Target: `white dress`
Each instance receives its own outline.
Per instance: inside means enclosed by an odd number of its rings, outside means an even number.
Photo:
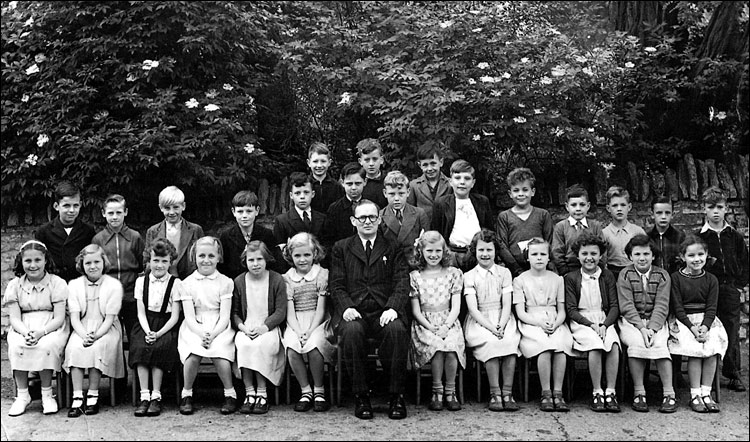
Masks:
[[[64,280],[58,276],[47,273],[39,282],[31,283],[24,274],[19,278],[15,278],[9,282],[3,302],[4,307],[14,303],[18,304],[21,314],[21,319],[26,327],[31,330],[42,330],[53,318],[54,304],[61,303],[65,304],[68,298],[68,287]],[[13,370],[26,371],[52,370],[56,372],[61,370],[62,359],[70,331],[68,318],[65,317],[61,326],[56,330],[52,330],[47,326],[47,334],[39,339],[36,345],[32,346],[27,345],[24,337],[11,327],[8,336],[8,354],[10,365]]]
[[[223,298],[231,301],[234,284],[232,280],[217,271],[205,277],[196,270],[182,282],[180,298],[183,303],[183,309],[186,300],[193,300],[196,320],[205,332],[212,331],[220,318],[220,305]],[[179,331],[178,342],[178,349],[180,360],[184,363],[191,354],[209,358],[222,358],[231,362],[235,360],[234,331],[230,325],[231,321],[227,321],[226,329],[222,330],[214,339],[208,349],[202,346],[202,336],[195,333],[188,327],[187,321],[183,321]]]
[[[596,324],[604,323],[606,315],[602,307],[601,292],[599,284],[599,279],[601,275],[601,269],[597,268],[595,275],[590,275],[580,270],[582,275],[580,291],[581,295],[578,306],[580,314],[590,321]],[[588,326],[584,325],[570,319],[569,325],[573,338],[573,349],[577,351],[586,352],[592,350],[603,350],[609,353],[615,343],[621,348],[620,340],[616,330],[614,324],[607,327],[604,341],[600,338],[598,333]]]
[[[279,327],[276,327],[253,339],[242,332],[236,332],[235,343],[237,350],[237,366],[258,372],[276,386],[280,386],[283,376],[286,362],[284,348],[281,341],[281,333]],[[257,281],[250,278],[249,273],[245,273],[246,292],[240,296],[246,296],[247,302],[246,318],[244,322],[246,327],[254,327],[262,325],[269,315],[268,307],[269,273],[267,272],[262,280]]]
[[[123,289],[121,283],[115,278],[105,274],[97,282],[91,283],[84,275],[69,282],[69,294],[68,305],[70,313],[81,312],[81,323],[88,332],[96,331],[104,321],[106,315],[114,315],[114,320],[108,332],[88,347],[83,347],[83,339],[76,331],[72,332],[66,347],[63,368],[69,373],[70,367],[85,368],[96,368],[108,377],[121,378],[125,376],[124,359],[122,344],[122,328],[118,316],[122,305]]]
[[[294,302],[296,318],[302,330],[308,330],[315,316],[319,297],[327,297],[328,271],[316,263],[306,275],[299,275],[295,268],[288,270],[284,276],[287,289],[287,300]],[[298,335],[288,326],[284,333],[283,342],[285,347],[303,355],[317,348],[326,362],[332,363],[336,348],[329,340],[334,335],[330,327],[330,320],[329,315],[326,311],[323,322],[311,333],[305,345],[301,345]]]
[[[502,309],[502,296],[507,293],[512,293],[512,275],[507,268],[495,264],[488,271],[478,265],[470,271],[464,274],[464,296],[476,296],[478,310],[492,325],[497,326],[500,322],[500,317]],[[464,327],[464,332],[467,346],[472,348],[474,357],[481,362],[486,362],[497,357],[502,357],[513,354],[520,356],[521,352],[519,347],[521,336],[518,330],[515,316],[511,313],[505,328],[503,338],[499,338],[475,320],[470,313],[466,316]]]

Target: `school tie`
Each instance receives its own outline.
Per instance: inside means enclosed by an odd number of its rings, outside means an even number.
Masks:
[[[310,218],[308,215],[307,211],[304,211],[303,214],[303,221],[305,225],[308,230],[310,229]]]
[[[648,287],[649,279],[647,274],[642,274],[639,276],[641,276],[643,287],[643,292],[646,293],[648,292]]]
[[[399,223],[400,224],[402,224],[403,220],[403,217],[402,212],[403,211],[400,210],[396,211],[396,216]]]
[[[366,251],[366,256],[368,263],[369,263],[371,255],[372,249],[370,240],[367,240],[366,242],[366,246],[365,253]]]
[[[582,225],[581,221],[577,221],[575,225],[576,232],[577,231],[581,231],[583,229],[583,225]]]

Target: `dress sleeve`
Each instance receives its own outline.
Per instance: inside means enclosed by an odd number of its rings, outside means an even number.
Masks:
[[[19,283],[20,279],[16,277],[10,281],[6,289],[6,292],[2,300],[2,306],[5,307],[10,304],[18,303],[18,297]]]
[[[459,269],[452,267],[448,267],[453,269],[452,282],[451,286],[450,291],[451,296],[460,295],[463,287],[463,273]]]
[[[525,304],[525,296],[522,279],[521,277],[518,277],[513,280],[513,304]]]
[[[103,313],[106,315],[118,315],[121,309],[123,294],[123,288],[119,281],[115,279],[106,287],[102,286],[102,292],[100,295],[100,303],[104,300]]]
[[[555,296],[556,300],[556,304],[560,303],[565,304],[565,292],[564,281],[562,277],[554,273],[555,283],[555,288],[556,292]]]
[[[76,287],[75,282],[78,279],[74,279],[68,283],[68,291],[69,295],[68,300],[68,312],[81,312],[83,311],[80,300],[80,294]]]
[[[288,301],[292,301],[294,300],[293,293],[294,295],[294,290],[292,285],[292,281],[290,279],[287,275],[288,274],[283,274],[283,278],[286,284],[286,300]]]
[[[471,271],[464,274],[463,280],[463,284],[464,296],[474,295],[475,297],[477,294],[475,283],[475,272]]]
[[[143,298],[143,294],[144,280],[146,276],[142,276],[137,278],[135,283],[134,290],[134,299],[138,300],[142,300]],[[173,289],[174,291],[174,287],[173,285]]]
[[[233,281],[227,277],[222,277],[224,278],[220,278],[220,295],[219,297],[221,300],[226,299],[231,299],[233,294],[234,286]]]
[[[500,275],[502,282],[502,294],[508,293],[512,294],[514,292],[512,282],[512,276],[511,271],[504,267],[500,267]]]
[[[419,288],[417,280],[418,275],[418,271],[414,271],[409,274],[410,283],[410,287],[409,298],[419,298]]]
[[[321,268],[317,278],[317,284],[318,296],[328,296],[328,269]]]
[[[50,284],[51,293],[50,295],[51,303],[53,304],[61,302],[66,302],[69,296],[68,286],[63,279],[58,277],[59,278],[53,278]]]
[[[180,287],[180,291],[179,298],[180,296],[180,301],[183,301],[188,300],[193,301],[193,296],[190,283],[188,282],[189,276],[188,279],[181,281]]]

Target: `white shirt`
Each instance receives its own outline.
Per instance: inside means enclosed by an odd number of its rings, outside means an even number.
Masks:
[[[449,242],[456,246],[463,247],[469,245],[474,235],[481,230],[476,212],[470,199],[460,199],[456,198],[456,209],[454,226],[449,238]]]

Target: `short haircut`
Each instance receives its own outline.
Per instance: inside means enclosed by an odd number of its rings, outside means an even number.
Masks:
[[[81,275],[85,275],[85,271],[83,267],[83,262],[86,256],[91,254],[100,253],[102,257],[103,265],[103,274],[107,274],[111,267],[111,263],[106,254],[103,248],[97,244],[89,244],[80,251],[76,257],[75,261],[76,265],[76,269]]]
[[[474,267],[477,263],[476,254],[477,245],[480,240],[487,243],[492,243],[495,248],[495,263],[499,264],[502,260],[500,249],[501,246],[499,237],[496,232],[485,228],[483,228],[473,236],[469,246],[469,255],[467,258],[467,265]]]
[[[240,256],[241,266],[247,269],[247,265],[246,262],[248,253],[259,251],[263,257],[267,264],[270,263],[274,263],[275,259],[267,245],[262,241],[258,240],[254,240],[247,244]]]
[[[168,186],[161,191],[158,198],[159,206],[165,206],[177,204],[181,204],[185,202],[185,195],[180,189],[175,186]]]
[[[727,200],[727,196],[725,192],[719,188],[715,186],[711,186],[703,192],[701,200],[703,204],[708,205],[715,205],[722,202],[726,203]]]
[[[196,255],[197,247],[201,245],[213,245],[217,250],[219,257],[219,263],[223,263],[223,248],[220,241],[216,237],[212,236],[203,236],[194,242],[191,246],[189,250],[189,260],[192,265],[196,265]]]
[[[123,205],[123,208],[127,208],[126,200],[125,199],[122,195],[118,194],[109,194],[105,199],[102,206],[102,210],[106,208],[107,204],[112,203],[119,203]]]
[[[589,231],[585,231],[578,236],[571,246],[571,249],[576,256],[577,256],[581,248],[587,246],[594,245],[598,247],[601,255],[602,255],[607,251],[608,245],[606,241],[602,237]]]
[[[177,258],[178,254],[176,249],[172,242],[164,238],[156,238],[150,245],[147,250],[150,257],[151,253],[158,257],[169,257],[171,262],[175,262]]]
[[[606,196],[607,204],[609,204],[613,198],[620,197],[625,198],[626,202],[630,203],[630,196],[628,191],[624,188],[620,186],[611,186],[607,191]]]
[[[679,248],[680,254],[685,254],[688,247],[692,245],[698,244],[702,246],[708,255],[708,248],[707,244],[700,236],[693,234],[688,234],[684,240],[680,243]]]
[[[71,197],[80,196],[80,192],[79,188],[75,186],[69,181],[60,181],[56,186],[54,192],[55,201],[60,202],[63,198],[67,197]]]
[[[347,177],[355,174],[360,175],[365,180],[366,174],[364,168],[360,164],[356,162],[347,163],[342,169],[341,174],[342,181]]]
[[[383,182],[385,187],[391,187],[398,188],[402,187],[405,189],[409,189],[409,179],[400,171],[395,170],[388,173],[385,177]]]
[[[655,205],[658,204],[668,204],[672,207],[672,201],[670,197],[666,196],[658,196],[653,199],[651,206],[653,212],[653,210]]]
[[[529,168],[514,168],[507,176],[506,181],[509,187],[511,187],[515,184],[520,183],[524,181],[529,181],[532,188],[535,188],[535,183],[536,179],[535,176]]]
[[[528,261],[529,251],[531,246],[534,245],[546,245],[548,254],[550,253],[550,243],[548,242],[544,239],[540,237],[533,237],[528,243],[526,249],[524,249],[523,254],[524,258]]]
[[[371,205],[375,207],[377,212],[379,213],[380,209],[380,208],[377,203],[371,200],[362,198],[357,203],[352,205],[352,216],[354,216],[357,208],[366,205]]]
[[[573,185],[567,189],[566,196],[566,202],[573,198],[585,198],[588,203],[590,201],[588,192],[583,186],[579,185]]]
[[[380,150],[381,154],[383,153],[382,148],[378,140],[373,138],[367,138],[362,140],[357,143],[356,148],[358,156],[369,154],[376,150]]]
[[[312,187],[312,182],[310,177],[308,174],[301,172],[292,172],[289,177],[289,181],[290,191],[292,187],[302,187],[308,184]]]
[[[321,142],[316,141],[311,144],[308,151],[308,159],[314,154],[327,155],[330,159],[331,153],[330,155],[330,150],[327,145]]]
[[[630,257],[633,249],[638,246],[648,246],[651,250],[655,257],[660,253],[659,249],[653,241],[645,234],[638,234],[629,240],[624,249],[627,256]]]
[[[442,243],[443,254],[441,262],[441,267],[448,267],[452,261],[452,254],[445,240],[441,234],[433,229],[422,233],[415,241],[413,252],[413,260],[412,264],[416,267],[421,270],[425,268],[427,264],[424,256],[422,250],[427,244],[433,244]]]
[[[475,170],[473,166],[467,161],[462,159],[459,159],[454,161],[451,165],[450,170],[451,175],[458,173],[469,173],[475,179]]]
[[[290,265],[294,266],[292,255],[297,248],[307,246],[311,247],[313,254],[313,262],[317,264],[325,257],[325,251],[318,240],[315,235],[307,232],[300,232],[291,237],[287,242],[283,252],[283,257]]]
[[[444,158],[444,155],[440,145],[441,143],[431,143],[418,148],[416,155],[417,161],[432,159],[436,154],[439,159]]]
[[[24,252],[31,250],[39,251],[43,253],[45,261],[45,271],[50,274],[56,273],[56,269],[50,253],[45,244],[39,241],[31,240],[23,244],[15,258],[13,270],[15,276],[20,277],[25,274],[22,261]]]
[[[250,206],[252,207],[259,206],[259,200],[257,196],[254,192],[248,190],[244,190],[236,193],[231,201],[232,207],[243,207]]]

